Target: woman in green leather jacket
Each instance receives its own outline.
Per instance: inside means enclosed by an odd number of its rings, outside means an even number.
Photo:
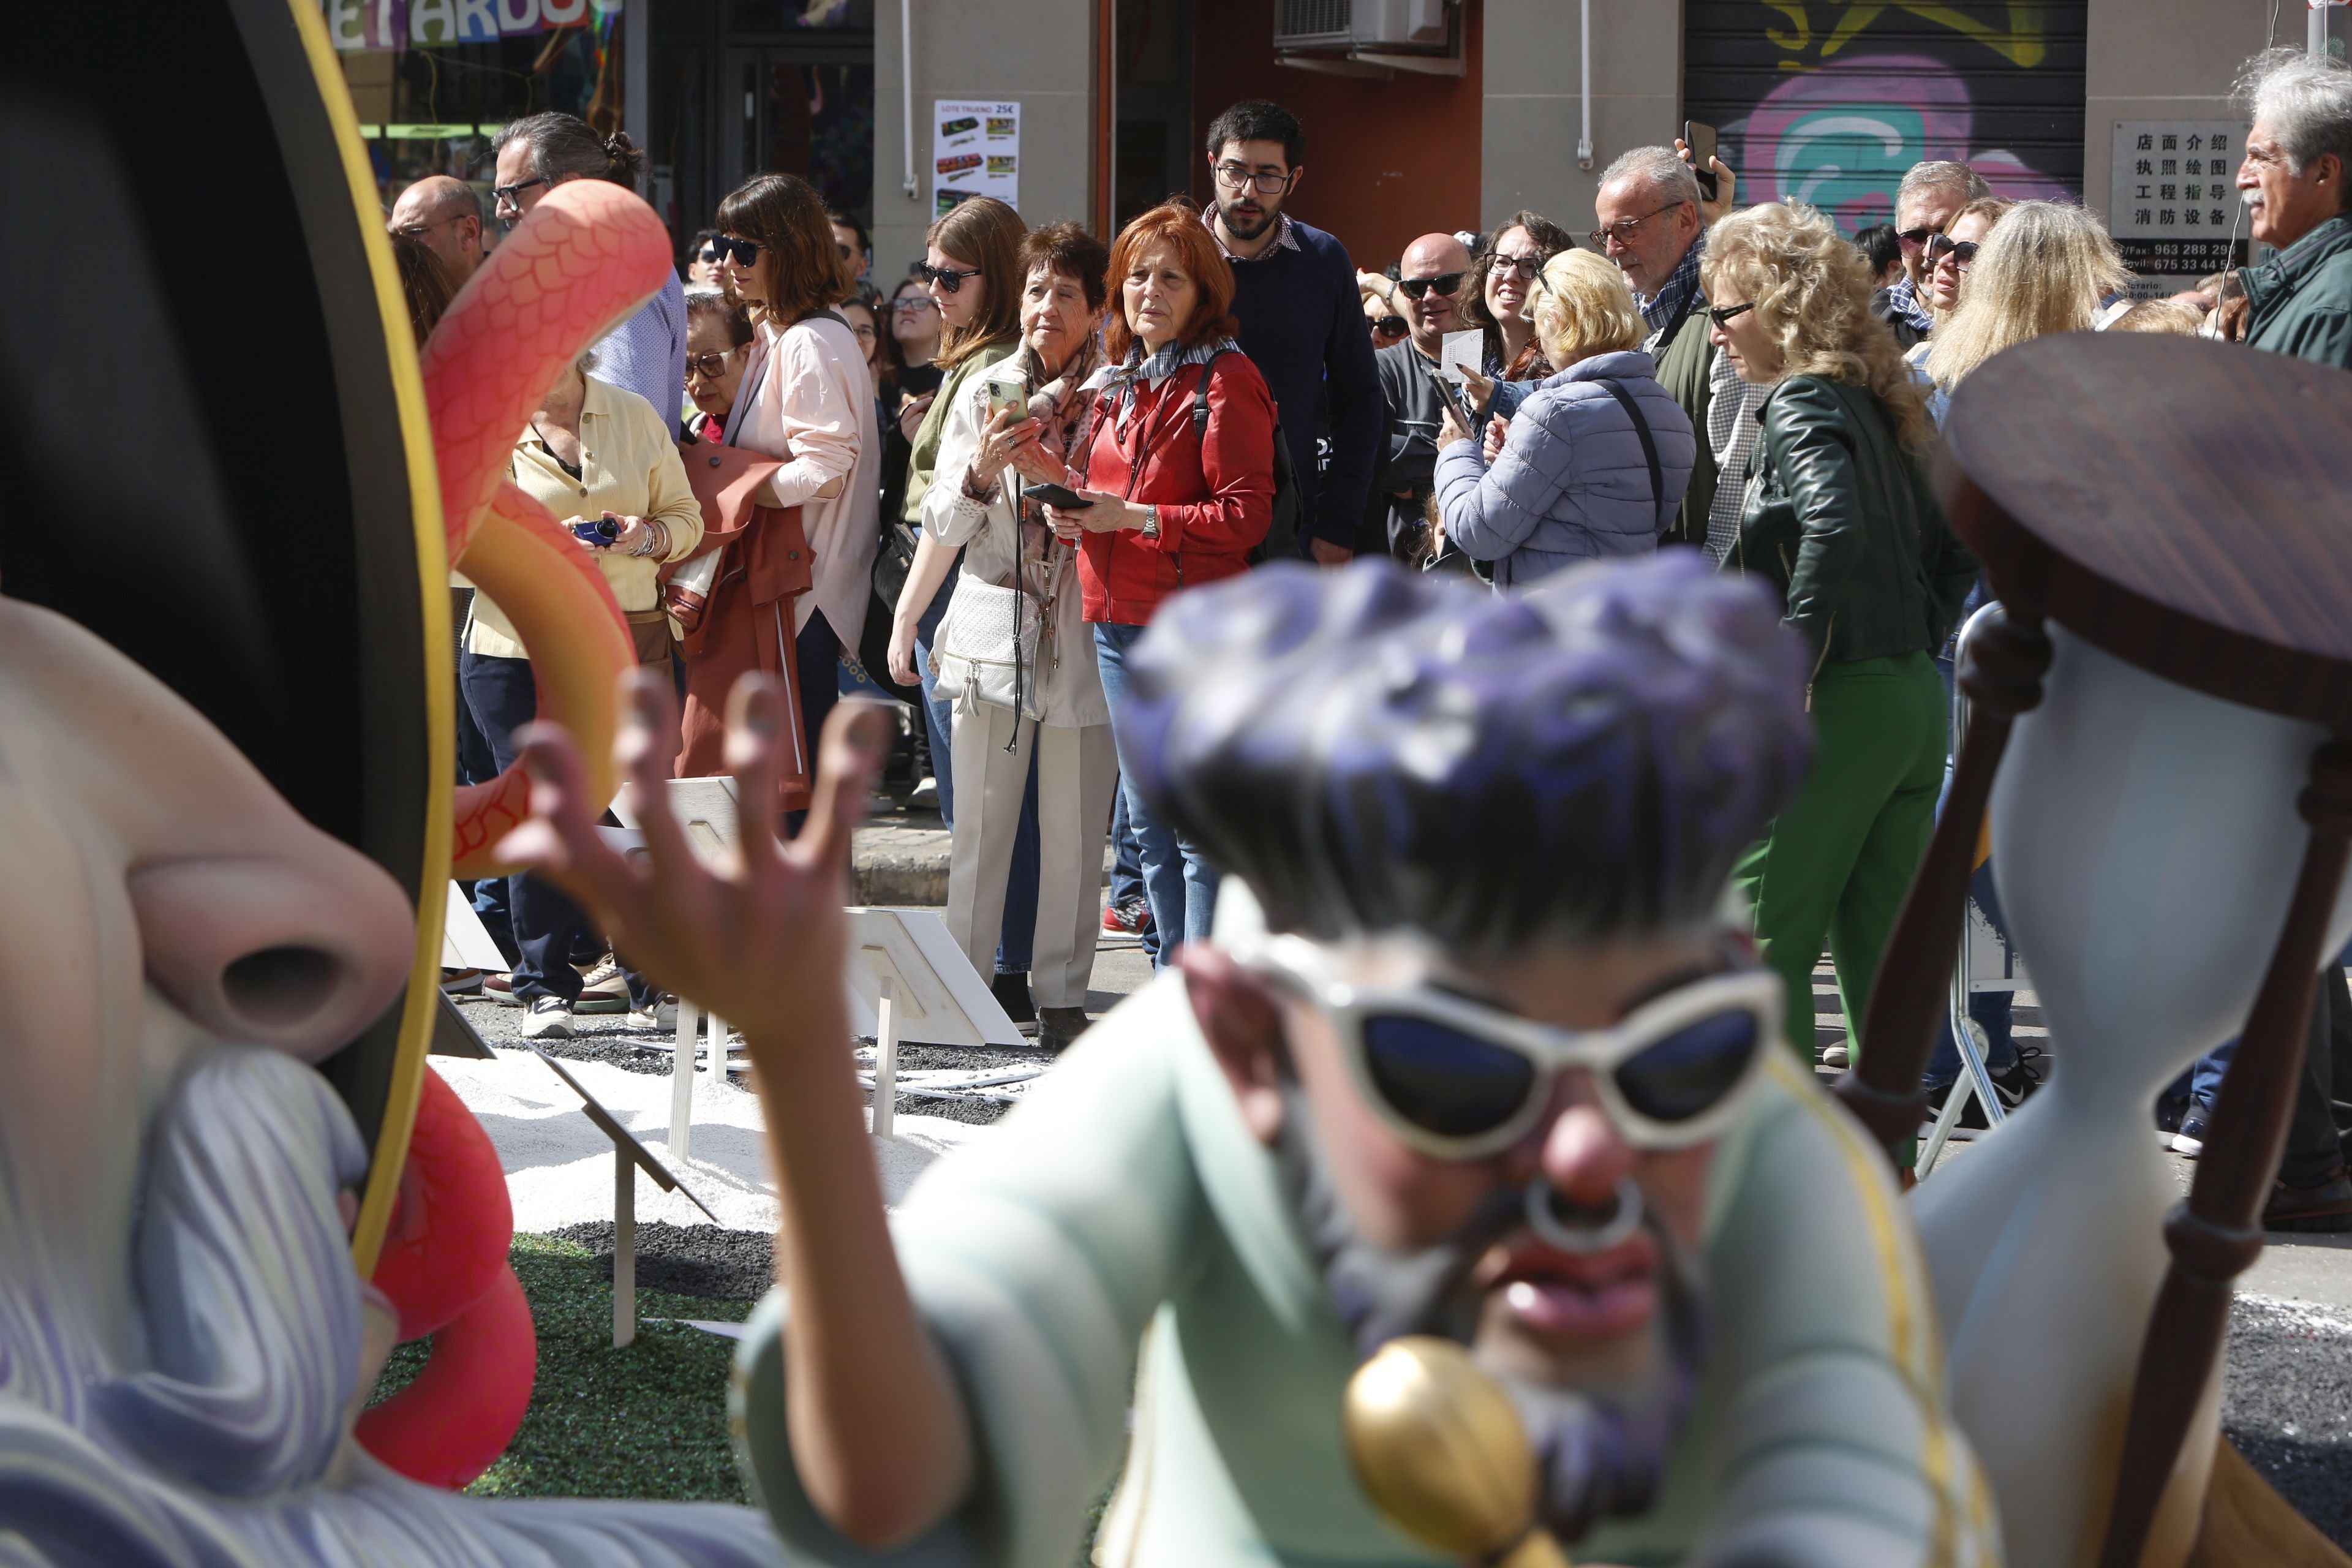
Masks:
[[[1814,771],[1803,792],[1746,857],[1738,872],[1766,959],[1789,986],[1788,1037],[1809,1062],[1813,1047],[1811,972],[1826,944],[1835,962],[1850,1039],[1855,1041],[1885,942],[1931,834],[1947,750],[1947,703],[1932,658],[1952,630],[1978,564],[1950,531],[1928,487],[1925,459],[1934,431],[1892,334],[1869,314],[1868,265],[1822,214],[1771,203],[1725,218],[1712,232],[1702,274],[1715,339],[1746,381],[1773,387],[1762,407],[1739,539],[1730,559],[1781,595],[1786,623],[1809,639],[1815,661],[1806,697],[1819,736]]]

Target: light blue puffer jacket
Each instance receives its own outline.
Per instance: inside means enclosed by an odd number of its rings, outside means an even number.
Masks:
[[[1594,355],[1548,379],[1511,418],[1504,448],[1490,470],[1475,440],[1456,442],[1439,452],[1434,469],[1435,491],[1448,542],[1476,559],[1496,562],[1496,585],[1524,584],[1580,560],[1653,552],[1662,529],[1675,518],[1694,466],[1696,445],[1689,417],[1658,384],[1651,355],[1636,351]],[[1648,424],[1658,457],[1662,494],[1655,494],[1635,426],[1606,384],[1613,381],[1633,398]]]

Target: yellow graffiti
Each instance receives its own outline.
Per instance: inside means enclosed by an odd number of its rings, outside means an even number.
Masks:
[[[2045,59],[2044,5],[2013,2],[2006,5],[2007,26],[1993,26],[1952,5],[1915,0],[1889,0],[1885,3],[1866,3],[1863,0],[1823,0],[1837,16],[1822,41],[1819,56],[1823,60],[1834,55],[1887,10],[1898,10],[1951,29],[1993,50],[2024,69],[2037,67]],[[1763,0],[1769,8],[1781,13],[1791,25],[1792,32],[1767,26],[1765,39],[1790,55],[1805,54],[1816,35],[1803,0]],[[1803,69],[1802,61],[1789,59],[1781,62],[1783,69]]]

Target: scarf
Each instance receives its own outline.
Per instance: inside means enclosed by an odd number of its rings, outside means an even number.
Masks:
[[[1146,358],[1140,339],[1132,340],[1126,360],[1118,366],[1106,366],[1092,374],[1081,390],[1101,394],[1114,402],[1116,422],[1122,426],[1133,406],[1136,384],[1140,382],[1155,387],[1186,365],[1205,364],[1221,353],[1240,352],[1238,343],[1228,336],[1204,340],[1187,348],[1173,341]]]
[[[1706,233],[1705,228],[1657,292],[1644,300],[1637,297],[1637,305],[1653,334],[1664,331],[1699,293],[1699,268],[1706,249]]]
[[[1913,282],[1906,274],[1886,290],[1887,310],[1890,316],[1900,320],[1923,334],[1929,333],[1934,326],[1934,318],[1919,300]]]

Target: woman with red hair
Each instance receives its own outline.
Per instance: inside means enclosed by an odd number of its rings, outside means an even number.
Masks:
[[[1130,222],[1111,248],[1108,281],[1118,296],[1104,331],[1108,366],[1091,378],[1093,436],[1073,460],[1070,483],[1090,504],[1048,511],[1059,536],[1077,542],[1086,620],[1094,625],[1098,668],[1116,731],[1126,699],[1128,653],[1164,599],[1177,590],[1239,574],[1269,530],[1275,506],[1276,406],[1264,378],[1233,339],[1234,274],[1194,208],[1173,199]],[[1121,786],[1154,923],[1144,941],[1162,968],[1177,945],[1208,936],[1219,874],[1141,795],[1122,741]]]

